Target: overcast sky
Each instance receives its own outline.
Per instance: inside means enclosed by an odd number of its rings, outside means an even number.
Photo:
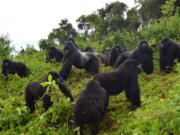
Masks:
[[[75,28],[76,26],[76,19],[82,15],[84,14],[85,15],[90,14],[100,8],[105,7],[105,4],[108,3],[113,2],[118,0],[0,0],[0,35],[4,35],[8,34],[10,39],[11,39],[13,45],[15,45],[16,49],[19,50],[21,46],[25,47],[26,44],[32,44],[36,46],[37,48],[38,41],[43,38],[47,38],[47,36],[52,30],[54,28],[58,27],[58,23],[59,23],[61,19],[67,18],[68,19],[70,23],[72,23]],[[129,8],[133,7],[134,5],[134,0],[120,0],[118,1],[123,2],[127,4]]]

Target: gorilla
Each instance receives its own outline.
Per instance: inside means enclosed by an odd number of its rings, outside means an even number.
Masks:
[[[59,87],[60,89],[66,97],[69,97],[71,102],[73,101],[73,97],[68,89],[62,84],[63,82],[62,78],[58,75],[58,73],[54,71],[50,71],[42,80],[29,83],[26,88],[25,91],[25,97],[26,105],[30,110],[31,114],[32,113],[36,110],[35,109],[36,100],[38,100],[42,98],[43,103],[43,107],[44,107],[46,111],[52,104],[52,103],[50,99],[50,96],[46,94],[45,95],[46,87],[41,86],[41,83],[44,82],[48,81],[48,75],[52,75],[52,79],[56,81],[56,83]]]
[[[56,62],[61,62],[63,58],[63,52],[59,50],[53,46],[52,45],[49,49],[48,54],[46,60],[46,62],[48,62],[52,59],[55,58]]]
[[[103,118],[104,115],[107,110],[108,100],[106,90],[100,86],[99,82],[95,81],[97,80],[93,80],[89,82],[86,87],[80,94],[80,96],[75,105],[73,109],[74,117],[76,126],[79,126],[80,128],[80,135],[84,135],[83,134],[84,125],[87,124],[91,126],[91,129],[92,135],[97,135],[97,134],[99,131],[99,126],[100,122]],[[77,135],[77,131],[76,134]]]
[[[96,74],[96,75],[93,80],[97,80],[100,84],[107,92],[108,96],[112,95],[116,95],[123,91],[124,90],[126,94],[127,99],[128,98],[132,105],[131,104],[130,110],[134,110],[138,107],[139,107],[141,103],[140,98],[140,92],[138,82],[138,73],[141,72],[141,68],[137,65],[139,65],[139,62],[135,60],[131,59],[127,59],[115,70],[111,72],[104,72]]]
[[[85,52],[93,52],[93,49],[90,47],[86,47],[84,51]]]
[[[173,42],[172,40],[168,38],[164,38],[161,42],[160,49],[159,47],[160,58],[159,60],[160,70],[165,72],[168,73],[173,70],[172,69],[172,68],[175,63],[174,60],[177,59],[178,59],[179,63],[180,61],[180,44],[178,43]]]
[[[99,53],[94,53],[98,58],[101,64],[107,65],[107,55]]]
[[[144,40],[144,39],[139,42],[139,46],[134,50],[132,51],[128,51],[124,52],[117,58],[116,62],[115,67],[117,67],[121,64],[127,59],[134,59],[140,62],[140,64],[142,64],[143,71],[147,74],[149,74],[153,73],[153,50],[148,44],[147,40]]]
[[[114,65],[118,56],[123,52],[124,52],[124,49],[119,45],[117,45],[111,49],[108,53],[107,65],[111,66],[115,66]]]
[[[67,41],[65,44],[64,51],[64,63],[62,68],[60,72],[60,76],[64,79],[68,79],[67,78],[69,75],[71,71],[72,65],[78,68],[83,69],[87,69],[85,70],[91,73],[91,74],[95,74],[99,72],[99,61],[95,54],[90,52],[82,52],[78,49],[75,46],[71,41]]]
[[[20,62],[15,62],[8,59],[4,59],[3,61],[2,68],[2,74],[5,76],[7,76],[8,72],[10,74],[15,74],[16,73],[21,77],[26,77],[27,75],[28,68],[27,67],[24,63]]]

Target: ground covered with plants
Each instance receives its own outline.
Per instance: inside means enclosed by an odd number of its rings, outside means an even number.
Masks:
[[[141,93],[142,106],[135,111],[131,111],[126,107],[131,104],[126,99],[124,93],[122,93],[117,96],[111,96],[110,101],[109,110],[101,124],[100,129],[100,135],[132,135],[130,134],[139,135],[161,135],[159,134],[168,135],[178,135],[180,132],[180,97],[179,99],[180,91],[180,64],[175,69],[179,72],[168,74],[162,73],[159,71],[156,58],[154,62],[155,66],[155,72],[151,75],[147,75],[142,72],[139,76],[139,82]],[[31,134],[38,135],[69,135],[73,134],[74,127],[73,124],[72,108],[73,104],[71,104],[57,88],[53,88],[50,94],[52,95],[54,103],[52,107],[47,111],[45,112],[42,107],[42,103],[38,100],[38,110],[31,115],[25,106],[24,94],[24,90],[27,84],[32,81],[40,80],[48,71],[52,70],[59,71],[61,68],[62,64],[44,63],[45,55],[44,51],[36,53],[19,55],[15,60],[25,62],[30,69],[28,78],[21,78],[16,75],[9,75],[7,79],[4,76],[0,75],[0,125],[0,134],[5,135],[33,135]],[[80,91],[85,88],[86,83],[94,77],[86,72],[86,71],[73,68],[70,78],[64,83],[71,91],[77,101],[77,99]],[[105,67],[101,64],[100,72],[111,71],[112,67]],[[89,133],[88,127],[86,130],[87,134]]]

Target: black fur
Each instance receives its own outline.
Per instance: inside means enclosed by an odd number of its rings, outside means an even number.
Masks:
[[[26,77],[27,76],[27,72],[28,70],[25,64],[21,62],[15,62],[8,59],[4,59],[3,61],[2,68],[2,74],[6,76],[7,76],[8,72],[10,74],[15,74],[16,73],[21,77]]]
[[[93,52],[93,49],[90,47],[86,47],[84,51],[85,52]]]
[[[104,88],[102,88],[98,82],[94,80],[93,80],[89,82],[86,87],[80,94],[80,96],[75,105],[73,109],[74,112],[75,124],[80,127],[80,135],[83,135],[83,131],[84,127],[85,124],[89,124],[91,127],[91,129],[92,135],[96,135],[99,131],[99,124],[102,119],[103,119],[104,113],[105,113],[107,109],[108,101],[107,94]]]
[[[130,109],[133,110],[140,106],[141,102],[140,101],[140,92],[138,82],[138,74],[141,70],[141,69],[138,65],[139,63],[135,60],[131,59],[127,59],[124,63],[119,66],[115,71],[110,72],[98,73],[93,79],[99,81],[100,85],[106,90],[108,95],[116,95],[123,91],[124,90],[126,94],[127,98],[128,98],[132,105]]]
[[[48,51],[48,56],[47,54],[46,62],[49,62],[50,60],[55,58],[56,62],[61,62],[63,58],[63,52],[62,51],[58,49],[53,46],[51,46]]]
[[[88,52],[82,52],[76,48],[74,44],[70,41],[68,41],[65,43],[64,52],[64,63],[62,68],[60,72],[60,76],[64,77],[62,78],[66,80],[69,75],[71,71],[71,69],[73,65],[78,68],[81,69],[87,69],[85,70],[91,73],[91,74],[95,74],[99,72],[99,63],[98,59],[94,53]]]
[[[160,67],[161,72],[162,71],[166,71],[164,72],[168,73],[172,71],[173,64],[174,66],[175,62],[175,61],[173,60],[178,59],[179,63],[180,61],[180,44],[178,43],[173,42],[172,40],[168,38],[164,38],[161,42],[161,45],[159,49],[160,57],[159,63]]]
[[[146,40],[142,40],[139,42],[139,46],[136,49],[132,51],[128,51],[124,52],[118,57],[116,62],[115,67],[117,67],[121,64],[127,59],[134,59],[140,62],[140,64],[142,64],[143,71],[148,74],[154,73],[153,72],[153,49],[149,46],[147,41]]]
[[[52,75],[52,79],[55,80],[60,89],[66,97],[69,97],[71,101],[73,101],[73,97],[68,89],[62,84],[63,80],[59,77],[58,73],[54,71],[50,71],[42,80],[34,82],[29,83],[26,88],[25,91],[25,99],[27,107],[30,109],[31,113],[35,111],[35,101],[40,99],[41,97],[43,101],[43,105],[46,111],[52,104],[52,102],[50,100],[50,96],[46,94],[45,93],[46,88],[42,86],[41,85],[42,82],[44,82],[48,81],[48,75],[50,74]]]
[[[107,65],[111,66],[115,66],[114,65],[118,56],[121,55],[122,52],[123,54],[124,50],[120,45],[117,45],[114,47],[108,52]]]

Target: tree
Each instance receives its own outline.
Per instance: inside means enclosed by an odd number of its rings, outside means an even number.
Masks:
[[[39,42],[39,48],[42,50],[47,50],[51,47],[49,46],[55,46],[56,45],[52,40],[46,39],[41,39]]]
[[[7,36],[0,36],[0,58],[2,59],[9,56],[12,51],[12,47],[10,47],[10,41]]]
[[[167,0],[135,0],[135,2],[139,4],[140,7],[139,12],[140,15],[143,22],[147,23],[151,21],[153,19],[159,19],[161,16],[162,18],[161,7],[165,2]]]
[[[59,28],[53,29],[53,31],[48,35],[48,39],[53,40],[57,40],[59,43],[60,44],[67,40],[67,38],[71,37],[75,37],[77,34],[76,30],[74,29],[71,23],[69,23],[67,19],[63,19],[59,24]]]

